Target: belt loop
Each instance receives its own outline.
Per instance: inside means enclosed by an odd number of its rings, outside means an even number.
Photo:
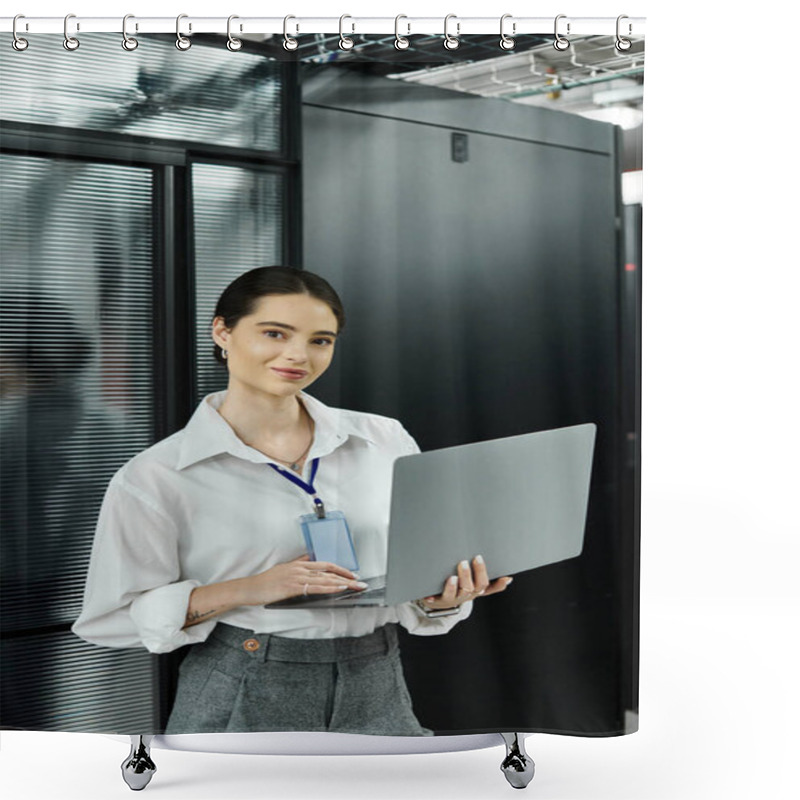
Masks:
[[[256,635],[262,645],[258,652],[258,658],[259,662],[263,663],[267,660],[270,647],[270,641],[272,637],[270,634],[263,633]]]

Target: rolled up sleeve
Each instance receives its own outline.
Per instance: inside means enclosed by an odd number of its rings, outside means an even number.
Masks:
[[[471,614],[473,602],[471,600],[462,604],[459,609],[459,613],[441,617],[429,618],[414,602],[401,604],[396,607],[400,624],[411,634],[424,636],[444,634],[448,632],[459,622],[468,618]]]
[[[72,631],[87,642],[108,647],[143,647],[154,653],[170,652],[184,645],[205,641],[218,620],[212,619],[184,629],[190,594],[201,582],[194,580],[181,580],[178,552],[178,531],[173,521],[148,496],[116,477],[108,487],[99,515],[86,583],[81,614],[72,626]]]

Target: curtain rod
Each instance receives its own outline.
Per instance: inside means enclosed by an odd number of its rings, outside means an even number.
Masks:
[[[241,36],[265,34],[293,36],[318,33],[351,35],[356,34],[398,34],[403,37],[416,34],[460,36],[474,34],[501,34],[501,17],[461,17],[449,14],[446,22],[444,17],[358,17],[347,15],[340,17],[198,17],[184,14],[179,17],[137,17],[129,14],[125,26],[128,35],[155,33],[175,33],[180,27],[180,34],[186,36],[195,33],[214,33]],[[508,37],[527,34],[554,35],[557,26],[559,36],[614,35],[639,37],[645,34],[645,18],[625,16],[604,18],[571,17],[565,14],[554,17],[517,17],[503,14],[502,31]],[[123,33],[122,17],[88,17],[72,14],[67,17],[27,17],[19,15],[16,22],[17,35],[46,33],[77,34],[109,32]],[[14,17],[2,16],[0,20],[0,33],[13,33]]]

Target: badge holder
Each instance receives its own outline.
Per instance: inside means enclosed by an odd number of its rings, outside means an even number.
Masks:
[[[319,457],[312,460],[310,479],[307,483],[297,476],[274,464],[269,464],[276,472],[297,486],[312,498],[314,513],[301,515],[299,519],[308,554],[312,561],[322,561],[334,563],[352,571],[357,571],[359,567],[349,528],[344,513],[340,511],[326,511],[323,501],[317,495],[314,483],[319,465]]]
[[[319,517],[319,512],[303,515],[299,519],[309,557],[314,561],[321,561],[330,562],[355,572],[359,571],[359,565],[352,540],[351,534],[344,513],[340,511],[330,511],[325,513],[323,506],[323,516]]]

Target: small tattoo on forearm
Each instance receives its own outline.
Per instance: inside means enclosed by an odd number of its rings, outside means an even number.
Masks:
[[[205,612],[201,612],[197,611],[189,613],[186,618],[187,624],[192,624],[199,621],[203,618],[216,613],[216,610],[210,610]]]

